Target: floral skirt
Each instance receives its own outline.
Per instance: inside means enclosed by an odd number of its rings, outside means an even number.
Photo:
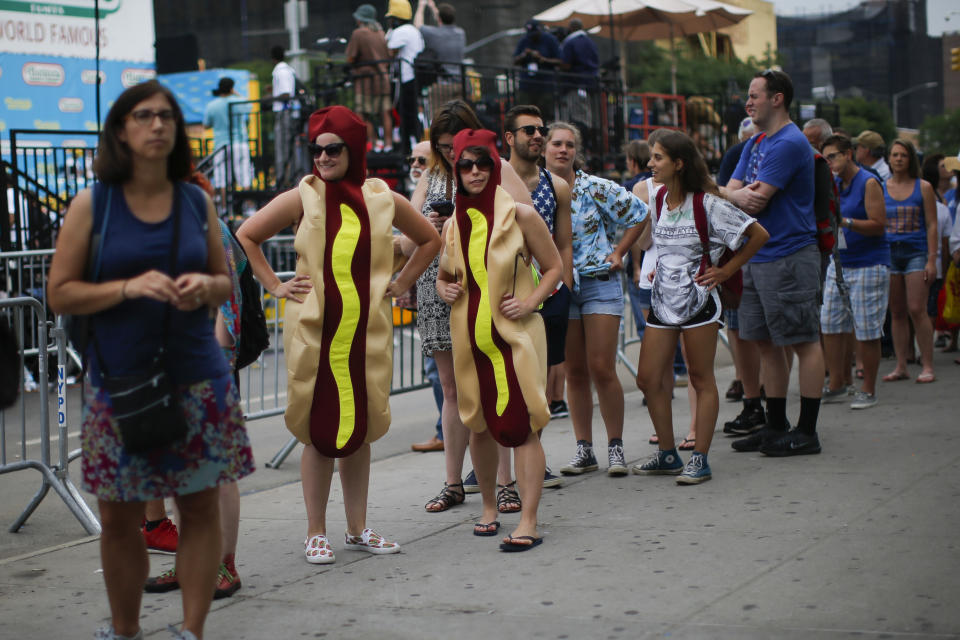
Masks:
[[[193,493],[233,481],[250,474],[255,470],[252,451],[243,418],[239,395],[231,374],[220,377],[180,386],[180,403],[187,419],[188,429],[184,439],[168,447],[137,455],[128,454],[123,447],[108,394],[86,379],[81,434],[82,455],[81,459],[82,487],[101,500],[111,502],[135,502]]]

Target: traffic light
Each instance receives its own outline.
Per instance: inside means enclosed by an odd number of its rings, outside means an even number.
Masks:
[[[960,47],[951,48],[951,69],[954,71],[960,71]]]

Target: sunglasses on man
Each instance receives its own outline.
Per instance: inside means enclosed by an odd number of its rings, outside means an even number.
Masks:
[[[523,131],[528,137],[532,137],[538,131],[542,136],[546,137],[549,131],[548,127],[544,126],[526,125],[524,126],[518,127],[510,132],[514,134],[519,131]]]
[[[425,165],[427,164],[428,160],[425,156],[410,156],[405,159],[407,164],[412,165],[416,164]]]
[[[330,158],[334,158],[338,157],[346,146],[346,143],[342,142],[338,142],[325,145],[320,145],[313,143],[308,143],[307,147],[310,154],[314,157],[318,157],[325,153]]]

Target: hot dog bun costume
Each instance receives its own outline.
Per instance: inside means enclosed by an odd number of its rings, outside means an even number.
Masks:
[[[392,304],[384,296],[393,273],[394,257],[392,230],[394,215],[394,196],[385,183],[378,179],[365,180],[366,129],[362,121],[345,107],[335,106],[315,111],[308,120],[310,141],[325,132],[333,132],[346,141],[350,167],[341,181],[323,182],[314,166],[314,175],[305,177],[298,185],[304,211],[294,243],[298,257],[296,273],[309,275],[313,287],[302,304],[288,299],[285,304],[284,343],[288,373],[288,404],[285,416],[286,426],[300,442],[311,443],[325,457],[347,457],[363,444],[375,441],[386,433],[390,424],[389,395],[392,372]]]
[[[472,430],[478,432],[488,429],[498,443],[512,448],[523,444],[530,435],[545,426],[550,418],[545,392],[547,375],[545,331],[541,315],[533,313],[518,321],[509,320],[500,313],[499,306],[504,295],[527,296],[537,287],[532,272],[522,256],[529,257],[521,230],[516,220],[516,205],[512,197],[500,186],[500,159],[495,146],[495,133],[485,130],[463,130],[454,137],[454,156],[459,159],[464,149],[473,146],[487,147],[495,165],[483,193],[473,196],[461,189],[457,195],[454,222],[449,230],[441,268],[456,277],[465,290],[451,308],[450,325],[460,418]]]

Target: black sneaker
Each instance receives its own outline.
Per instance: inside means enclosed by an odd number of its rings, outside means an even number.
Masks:
[[[776,437],[766,439],[760,446],[760,452],[768,456],[781,457],[799,455],[820,454],[821,448],[817,433],[809,434],[795,429]]]
[[[741,452],[751,452],[760,451],[765,440],[769,439],[773,439],[785,433],[785,431],[775,430],[767,426],[763,426],[745,437],[736,440],[731,443],[733,450]]]
[[[550,403],[549,407],[551,419],[563,418],[569,416],[569,411],[566,402],[562,400],[558,400]]]
[[[724,433],[733,436],[743,436],[751,434],[764,427],[766,420],[764,409],[761,407],[756,408],[744,408],[742,412],[732,421],[725,422],[723,430]]]

